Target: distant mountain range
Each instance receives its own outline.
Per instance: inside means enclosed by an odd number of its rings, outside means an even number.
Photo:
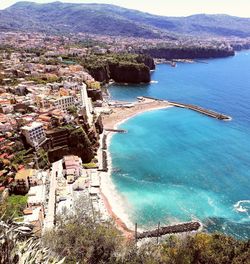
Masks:
[[[53,33],[76,33],[81,32],[97,34],[117,36],[129,36],[149,38],[160,37],[164,38],[181,34],[199,36],[217,36],[226,37],[233,36],[245,38],[250,36],[250,18],[242,18],[225,15],[208,15],[202,14],[185,17],[164,17],[107,4],[76,4],[56,2],[45,4],[39,4],[31,2],[19,2],[4,10],[0,10],[0,31],[31,31]]]

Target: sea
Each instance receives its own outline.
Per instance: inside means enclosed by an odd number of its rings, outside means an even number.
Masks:
[[[208,232],[218,232],[233,236],[240,239],[250,239],[250,50],[237,53],[234,57],[204,60],[194,63],[178,63],[176,68],[166,64],[157,65],[156,69],[152,74],[152,83],[145,85],[120,85],[114,84],[108,88],[112,99],[130,102],[136,101],[138,96],[148,96],[157,98],[198,105],[231,116],[232,121],[221,121],[198,113],[191,110],[174,107],[142,113],[120,124],[119,128],[127,130],[126,134],[113,134],[109,149],[112,159],[112,169],[111,178],[116,190],[125,203],[125,210],[131,223],[137,223],[138,227],[144,230],[157,227],[159,221],[161,226],[195,220],[200,221],[203,225],[203,229]]]

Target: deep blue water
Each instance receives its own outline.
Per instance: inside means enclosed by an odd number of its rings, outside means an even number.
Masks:
[[[250,55],[246,52],[242,52],[233,57],[222,59],[205,60],[208,63],[180,64],[175,68],[165,65],[158,65],[156,71],[152,75],[152,80],[159,81],[148,85],[128,86],[121,86],[113,85],[109,90],[113,99],[133,101],[139,96],[149,96],[195,104],[224,113],[233,117],[233,121],[227,122],[217,120],[186,109],[172,108],[143,113],[120,125],[121,128],[128,130],[128,134],[115,134],[112,139],[110,148],[113,168],[112,179],[118,190],[126,199],[129,206],[128,214],[131,221],[136,222],[143,228],[156,227],[159,220],[163,224],[199,219],[208,231],[218,231],[233,235],[240,238],[250,238],[250,111]]]

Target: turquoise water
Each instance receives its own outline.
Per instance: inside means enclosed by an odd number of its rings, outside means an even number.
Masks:
[[[246,52],[241,52],[234,57],[223,59],[206,60],[207,63],[185,64],[180,64],[175,68],[165,65],[158,65],[156,70],[152,75],[152,79],[159,82],[148,85],[134,86],[115,86],[110,87],[111,96],[115,99],[133,101],[139,96],[144,95],[200,105],[232,116],[233,120],[229,122],[219,121],[189,110],[176,108],[171,108],[144,113],[133,118],[120,125],[121,128],[128,130],[128,134],[116,134],[112,137],[110,149],[113,169],[112,174],[112,179],[119,192],[125,197],[129,207],[128,213],[130,219],[133,223],[137,222],[141,228],[156,227],[159,220],[163,224],[199,219],[208,231],[218,231],[233,235],[240,238],[250,238],[250,132],[250,55]]]

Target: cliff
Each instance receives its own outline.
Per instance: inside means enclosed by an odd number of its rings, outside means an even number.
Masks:
[[[136,59],[137,63],[142,63],[146,65],[148,67],[149,67],[150,70],[154,70],[155,68],[155,64],[153,58],[151,56],[144,54],[143,55],[141,54],[137,56]]]
[[[111,80],[112,78],[115,82],[122,83],[131,83],[135,84],[140,83],[146,83],[150,82],[151,78],[150,75],[150,71],[149,67],[142,63],[143,64],[127,63],[121,63],[117,64],[110,64],[109,66],[110,74]]]
[[[102,91],[100,90],[93,89],[89,89],[87,91],[88,97],[89,97],[93,100],[91,101],[103,100]]]
[[[82,61],[82,65],[86,68],[95,79],[100,82],[109,82],[110,79],[112,79],[116,82],[121,83],[131,83],[135,84],[142,83],[147,83],[151,81],[150,70],[156,69],[153,58],[148,55],[140,54],[106,54],[100,56],[94,55],[88,60]]]
[[[197,47],[182,47],[180,48],[151,48],[143,50],[142,53],[149,55],[155,58],[163,58],[167,60],[176,59],[199,59],[216,58],[232,56],[236,55],[233,49],[223,48],[219,48]]]
[[[103,82],[108,82],[110,79],[110,77],[108,65],[104,65],[96,67],[92,67],[90,64],[90,66],[86,66],[87,69],[91,75],[96,81]]]
[[[89,71],[92,76],[98,81],[107,83],[111,79],[119,83],[131,83],[135,84],[142,83],[146,83],[150,82],[151,79],[150,74],[150,68],[144,64],[143,63],[139,64],[133,63],[108,63],[107,65],[103,67],[93,68],[88,68]]]

